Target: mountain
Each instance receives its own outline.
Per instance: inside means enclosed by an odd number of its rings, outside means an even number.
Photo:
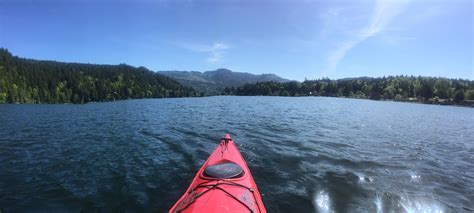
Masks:
[[[168,77],[158,74],[143,67],[135,67],[124,64],[116,65],[103,65],[76,63],[69,63],[28,59],[21,58],[14,56],[6,49],[0,48],[0,103],[81,103],[107,101],[127,99],[197,96],[199,94],[190,87],[185,87]]]
[[[291,81],[290,80],[282,78],[274,74],[265,74],[257,75],[249,73],[241,72],[234,72],[230,70],[226,69],[218,69],[214,71],[199,72],[195,71],[159,71],[158,73],[162,74],[171,78],[186,86],[191,87],[199,91],[203,92],[207,95],[217,95],[222,93],[224,88],[229,87],[237,87],[242,86],[246,84],[251,84],[259,82],[267,82],[272,81],[282,83]]]

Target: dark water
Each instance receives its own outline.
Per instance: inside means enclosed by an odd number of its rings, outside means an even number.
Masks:
[[[228,97],[227,97],[139,100],[81,105],[0,105],[0,212],[69,212],[90,211],[165,212],[186,189],[192,178],[225,133],[231,133],[248,163],[261,192],[267,209],[271,212],[452,212],[474,211],[474,109],[470,108],[331,98]]]

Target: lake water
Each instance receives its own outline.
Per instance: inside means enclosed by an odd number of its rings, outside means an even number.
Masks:
[[[283,97],[209,97],[197,98],[136,100],[80,105],[0,105],[0,212],[69,212],[90,211],[166,212],[186,189],[197,171],[219,142],[220,137],[227,133],[233,136],[249,166],[269,212],[474,212],[474,109],[470,108],[322,97],[287,98]]]

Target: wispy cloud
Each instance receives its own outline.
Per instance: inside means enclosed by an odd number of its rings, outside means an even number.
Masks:
[[[326,74],[334,71],[337,67],[340,62],[345,56],[348,52],[360,43],[382,32],[388,26],[391,21],[405,10],[406,6],[411,0],[376,0],[373,12],[371,17],[367,25],[361,29],[355,31],[351,37],[344,41],[338,44],[336,48],[331,52],[327,58],[328,67],[327,68]]]
[[[204,53],[208,54],[206,61],[210,63],[217,63],[221,61],[222,60],[225,53],[229,48],[229,45],[225,43],[221,42],[214,42],[214,43],[206,45],[207,44],[186,43],[178,43],[177,45],[182,48],[195,52],[200,53]]]
[[[228,49],[229,47],[229,46],[223,43],[213,43],[213,45],[211,47],[208,52],[211,54],[207,59],[208,62],[213,63],[220,62],[223,57],[224,51]]]

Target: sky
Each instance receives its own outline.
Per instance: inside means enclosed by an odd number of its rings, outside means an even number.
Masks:
[[[0,47],[6,48],[15,55],[27,58],[102,64],[115,64],[124,63],[136,66],[143,66],[155,71],[166,70],[208,71],[223,68],[256,74],[271,73],[293,80],[315,79],[325,77],[334,79],[363,76],[376,77],[392,75],[414,75],[474,79],[474,13],[474,5],[472,0],[260,0],[116,0],[0,0]]]

